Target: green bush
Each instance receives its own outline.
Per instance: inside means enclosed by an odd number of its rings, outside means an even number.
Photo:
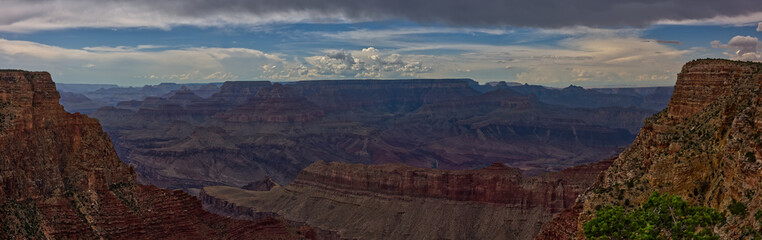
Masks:
[[[734,199],[733,199],[731,204],[728,206],[728,210],[729,210],[731,214],[741,216],[746,216],[747,212],[747,208],[746,205],[740,202],[738,202]]]
[[[597,211],[595,217],[583,225],[583,232],[587,238],[592,240],[601,239],[720,239],[710,230],[716,225],[724,221],[723,215],[714,209],[701,206],[693,206],[677,196],[665,194],[653,193],[646,202],[627,213],[622,206],[606,206]]]

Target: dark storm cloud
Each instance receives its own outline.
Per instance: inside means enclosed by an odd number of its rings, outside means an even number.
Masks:
[[[625,26],[646,26],[660,20],[673,20],[677,21],[703,19],[721,16],[738,16],[761,12],[762,6],[758,0],[640,0],[630,1],[608,0],[582,0],[578,1],[560,0],[361,0],[141,0],[134,1],[120,0],[76,0],[68,1],[58,0],[12,1],[1,11],[0,24],[10,24],[21,21],[22,17],[40,17],[35,14],[24,14],[14,10],[14,5],[57,6],[56,11],[68,11],[67,5],[84,6],[92,10],[75,14],[97,14],[92,11],[100,6],[109,11],[124,9],[125,15],[116,17],[129,20],[131,11],[136,9],[151,12],[159,16],[154,21],[166,21],[170,24],[203,24],[198,21],[192,20],[231,22],[227,17],[234,18],[238,17],[273,18],[278,22],[290,22],[318,21],[343,19],[351,21],[402,19],[423,23],[441,23],[460,26],[514,26],[552,28],[570,26],[612,27]],[[184,21],[171,22],[178,17]],[[146,16],[136,13],[136,18]],[[303,17],[292,17],[296,14]],[[53,10],[47,14],[55,14]]]
[[[709,18],[719,16],[736,16],[762,11],[762,4],[757,0],[731,0],[727,1],[705,0],[642,0],[634,1],[600,0],[583,0],[579,1],[559,0],[419,0],[258,0],[251,1],[240,0],[198,0],[194,1],[144,1],[145,4],[155,4],[160,8],[183,15],[204,16],[217,13],[242,12],[260,14],[306,10],[324,14],[328,16],[338,14],[354,20],[400,18],[420,22],[438,22],[457,25],[503,25],[541,27],[558,27],[578,25],[593,26],[644,26],[663,19],[682,20]]]

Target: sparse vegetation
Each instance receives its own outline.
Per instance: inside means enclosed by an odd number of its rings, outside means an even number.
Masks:
[[[747,206],[743,203],[742,202],[738,202],[734,199],[733,199],[731,204],[728,207],[729,212],[733,215],[740,216],[746,216],[748,212],[747,210]]]
[[[41,222],[38,209],[35,202],[31,200],[20,201],[12,200],[8,200],[2,206],[2,228],[2,232],[7,235],[2,237],[9,239],[43,239],[44,236],[41,230]]]
[[[132,194],[133,192],[132,184],[125,182],[121,182],[109,185],[109,190],[125,205],[132,210],[137,212],[139,209],[137,202]]]
[[[4,132],[3,131],[11,126],[11,122],[14,118],[13,114],[8,113],[6,109],[11,105],[10,102],[0,102],[0,132]]]
[[[693,206],[677,196],[666,194],[653,193],[645,203],[628,212],[621,206],[606,206],[597,211],[595,218],[583,224],[583,232],[588,239],[720,239],[711,231],[712,227],[724,221],[723,215],[714,209],[701,206]]]

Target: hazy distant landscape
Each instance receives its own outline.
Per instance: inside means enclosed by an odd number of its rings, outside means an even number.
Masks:
[[[572,86],[561,89],[501,82],[481,85],[469,79],[425,80],[348,80],[280,83],[239,81],[220,84],[163,84],[138,88],[100,88],[96,86],[60,84],[59,89],[70,89],[75,92],[62,94],[61,103],[70,112],[80,110],[100,120],[105,130],[111,135],[118,153],[125,162],[135,165],[141,182],[172,189],[199,189],[204,186],[217,185],[241,186],[268,177],[283,185],[290,183],[303,168],[316,161],[335,161],[366,164],[403,163],[411,166],[446,169],[477,169],[497,161],[518,168],[530,176],[612,157],[631,142],[645,118],[665,107],[672,91],[671,87],[588,89]],[[126,100],[113,103],[116,94]]]

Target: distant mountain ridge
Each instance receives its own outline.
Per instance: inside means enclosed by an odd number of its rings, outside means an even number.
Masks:
[[[530,85],[511,82],[492,82],[481,84],[469,79],[453,79],[467,81],[470,87],[482,93],[499,89],[511,88],[523,94],[536,94],[541,101],[548,103],[572,107],[584,107],[588,108],[603,107],[635,107],[653,110],[659,110],[665,106],[668,101],[672,91],[672,87],[640,87],[618,88],[598,88],[584,89],[575,93],[567,93],[567,90],[580,88],[573,85],[565,89],[559,89],[549,88],[537,85]],[[57,90],[63,94],[61,102],[69,112],[91,113],[103,106],[116,106],[118,102],[140,101],[148,97],[170,97],[172,92],[184,88],[189,89],[202,98],[208,98],[219,91],[224,83],[194,83],[190,84],[164,83],[139,87],[121,87],[114,84],[75,84],[57,83]],[[235,100],[222,96],[218,96],[236,104],[241,104],[247,100],[246,96],[255,94],[257,89],[272,85],[271,81],[232,81],[228,83],[224,92],[233,92],[244,98]],[[284,82],[279,84],[294,85],[304,85],[308,86],[319,85],[336,80],[314,80],[310,81]],[[373,81],[406,81],[404,80],[370,80],[340,80],[343,82],[356,81],[356,84],[364,85],[372,84]],[[76,98],[81,98],[82,95],[94,102],[80,106]],[[257,87],[250,89],[251,83],[256,83]],[[581,96],[585,99],[580,100],[576,98]],[[442,81],[435,79],[430,79],[434,81]]]
[[[141,87],[120,87],[116,85],[106,84],[66,84],[60,83],[55,86],[62,96],[61,103],[68,112],[80,112],[85,114],[89,114],[101,107],[108,106],[116,106],[118,102],[138,100],[143,100],[148,97],[158,97],[170,95],[175,91],[186,88],[194,91],[194,94],[207,98],[218,91],[221,83],[189,84],[163,83],[156,85],[148,85]],[[79,103],[76,98],[80,98],[83,96],[87,98],[91,101],[86,105]]]

